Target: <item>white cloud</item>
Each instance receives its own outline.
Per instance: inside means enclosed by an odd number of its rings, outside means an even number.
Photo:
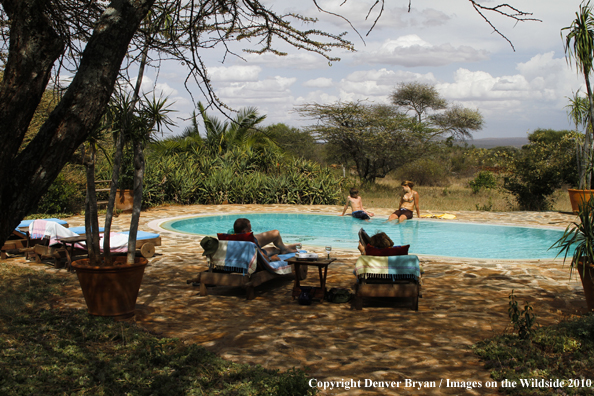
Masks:
[[[341,100],[353,100],[371,98],[381,101],[386,101],[389,94],[393,91],[397,84],[403,82],[416,81],[434,84],[436,80],[432,73],[423,74],[404,71],[394,71],[383,68],[378,70],[358,71],[352,73],[338,83],[341,93]]]
[[[252,81],[250,82],[258,81],[259,73],[263,70],[258,66],[245,66],[235,65],[237,66],[221,67],[213,67],[208,69],[208,74],[212,82],[241,82]]]
[[[363,54],[355,55],[354,61],[359,64],[365,63],[370,64],[375,64],[379,63],[384,64],[399,65],[407,67],[426,66],[442,66],[458,62],[476,62],[488,59],[488,53],[483,50],[477,50],[468,46],[463,46],[455,47],[448,43],[437,45],[433,45],[423,40],[418,36],[413,34],[399,37],[398,39],[386,39],[378,48],[367,51]]]
[[[307,87],[320,88],[328,88],[333,86],[333,82],[331,78],[327,78],[319,77],[321,78],[312,79],[307,81],[303,83],[303,86]]]
[[[276,101],[290,96],[290,86],[295,83],[296,78],[289,78],[276,76],[259,81],[241,83],[232,83],[216,89],[218,95],[223,101],[236,102],[239,100],[257,100],[259,101],[250,105],[260,106],[261,103],[269,101]]]
[[[249,64],[260,65],[265,65],[265,67],[270,68],[297,69],[306,70],[324,68],[329,67],[328,62],[324,57],[318,54],[304,51],[297,52],[293,47],[286,56],[280,56],[270,53],[260,54],[247,54],[244,57]]]

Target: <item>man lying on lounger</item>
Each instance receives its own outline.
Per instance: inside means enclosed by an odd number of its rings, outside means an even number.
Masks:
[[[278,260],[278,254],[295,253],[297,244],[285,245],[283,242],[279,230],[271,230],[259,234],[255,234],[254,236],[258,244],[262,249],[270,258],[273,261]],[[233,227],[236,234],[252,232],[250,220],[246,218],[238,218],[235,222]],[[263,247],[271,243],[275,246],[273,247]]]

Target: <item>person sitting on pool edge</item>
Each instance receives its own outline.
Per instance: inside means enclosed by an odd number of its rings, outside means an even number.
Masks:
[[[257,243],[270,259],[272,261],[276,261],[280,260],[277,255],[279,254],[294,253],[297,251],[296,246],[298,244],[285,245],[279,232],[277,229],[253,235]],[[252,232],[250,220],[246,218],[238,218],[234,223],[233,229],[236,234]],[[275,246],[273,247],[264,247],[271,243]]]
[[[342,214],[339,216],[344,216],[345,213],[349,205],[351,206],[352,210],[352,217],[357,218],[364,220],[368,220],[375,215],[371,212],[369,212],[364,210],[362,203],[362,198],[358,194],[358,190],[355,188],[351,188],[349,192],[350,195],[347,197],[347,201],[345,205]]]
[[[414,183],[410,181],[403,181],[401,185],[404,191],[404,194],[401,198],[399,205],[399,209],[389,216],[388,221],[398,220],[398,222],[403,222],[407,220],[413,218],[413,210],[416,209],[417,217],[420,217],[419,198],[419,194],[413,190]]]

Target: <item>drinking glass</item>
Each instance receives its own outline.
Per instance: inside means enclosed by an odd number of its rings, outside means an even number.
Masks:
[[[295,247],[297,251],[297,253],[299,253],[302,247],[302,245],[299,241],[295,246]]]
[[[330,252],[332,249],[332,247],[330,246],[326,246],[325,249],[327,253],[327,259],[330,259]]]

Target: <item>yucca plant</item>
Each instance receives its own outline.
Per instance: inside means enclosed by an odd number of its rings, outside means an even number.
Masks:
[[[581,264],[584,270],[594,263],[594,198],[580,203],[578,217],[579,221],[572,222],[566,229],[562,237],[553,244],[550,249],[559,249],[558,256],[564,254],[564,263],[568,256],[572,256],[571,270]]]
[[[567,227],[563,235],[551,248],[559,248],[559,254],[564,254],[564,262],[571,254],[572,260],[570,274],[574,267],[577,269],[581,279],[588,310],[591,312],[594,310],[594,269],[592,265],[594,257],[594,198],[590,196],[591,199],[585,200],[580,204],[578,214],[579,222],[574,222]]]

